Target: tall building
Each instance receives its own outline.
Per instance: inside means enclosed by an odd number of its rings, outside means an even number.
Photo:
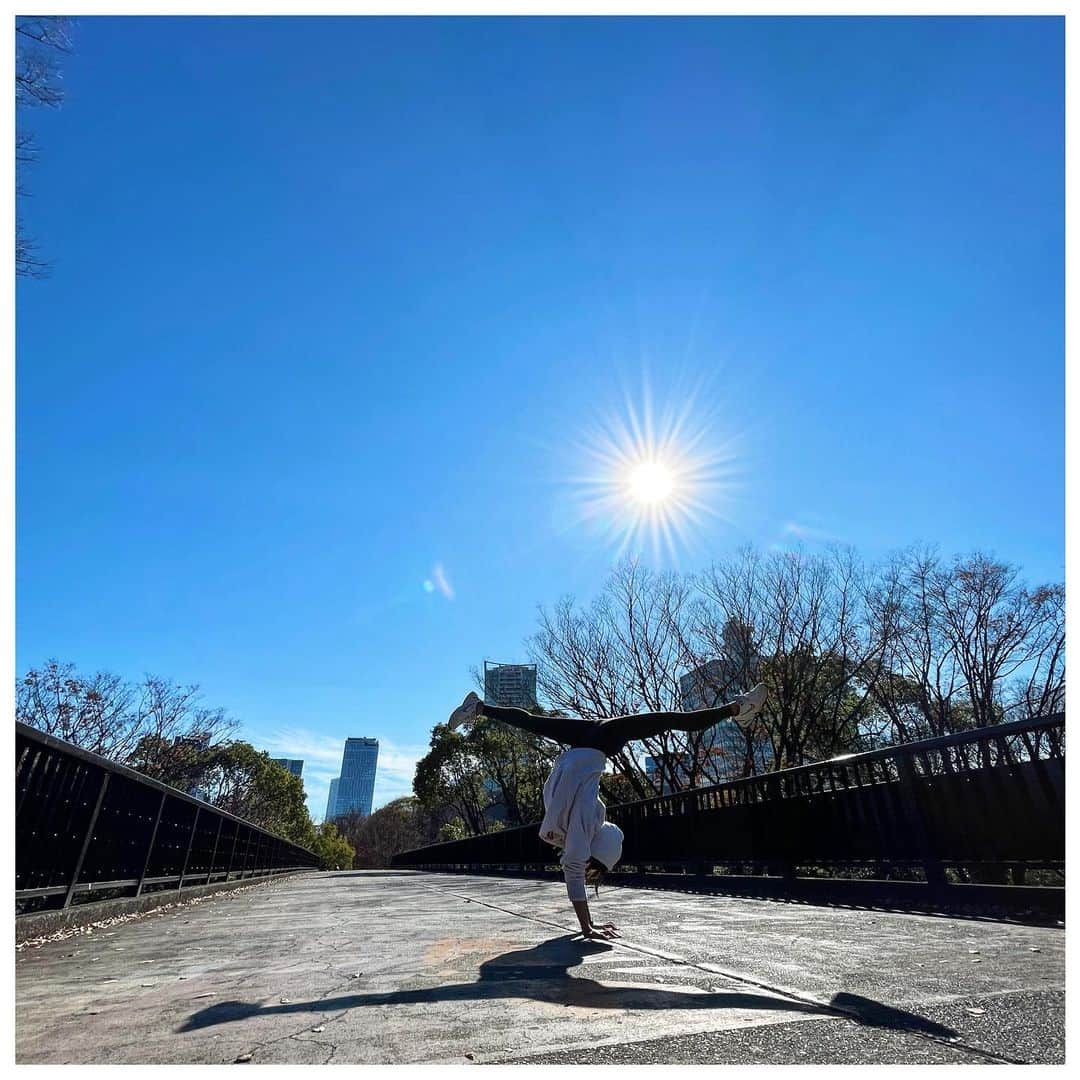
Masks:
[[[484,699],[489,704],[526,709],[533,709],[537,703],[536,690],[537,670],[535,665],[508,664],[495,664],[484,660]]]
[[[682,711],[695,711],[723,704],[749,688],[755,680],[760,666],[760,656],[752,646],[752,627],[730,620],[723,629],[724,655],[694,668],[679,679]],[[702,734],[698,763],[704,775],[703,783],[722,782],[742,775],[747,751],[745,735],[737,720],[721,720]],[[671,782],[662,776],[661,760],[646,758],[646,774],[658,790],[667,793]],[[687,786],[693,763],[687,753],[668,763],[683,787]],[[757,741],[754,754],[759,768],[766,768],[772,761],[771,744],[766,739]]]
[[[284,768],[293,775],[298,777],[302,777],[302,771],[304,763],[302,759],[287,759],[281,758],[279,759],[271,759],[272,762]]]
[[[331,780],[325,820],[332,820],[336,814],[336,801],[340,778],[335,778]]]
[[[211,734],[206,732],[193,732],[188,734],[174,737],[173,742],[173,747],[184,747],[199,752],[206,751],[209,747],[211,739]]]
[[[371,813],[378,754],[378,740],[371,738],[346,738],[339,781],[334,808],[334,816],[356,813],[366,816]]]

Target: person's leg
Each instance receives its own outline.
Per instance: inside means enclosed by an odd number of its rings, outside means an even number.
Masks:
[[[665,711],[616,717],[599,722],[599,739],[597,746],[610,756],[623,748],[628,742],[654,737],[669,731],[695,732],[704,730],[726,719],[751,715],[759,710],[765,698],[764,684],[760,684],[747,694],[738,696],[734,701],[717,707],[689,712]]]
[[[622,749],[628,742],[655,737],[670,731],[684,731],[688,732],[704,730],[737,714],[737,706],[733,703],[719,707],[691,712],[658,712],[615,717],[600,722],[600,738],[604,745],[600,748],[610,755]]]
[[[504,722],[520,729],[573,747],[592,746],[600,726],[598,722],[579,718],[540,716],[518,708],[481,704],[480,709],[482,715]]]

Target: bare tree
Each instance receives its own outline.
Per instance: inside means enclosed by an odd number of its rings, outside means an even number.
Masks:
[[[560,711],[588,718],[603,718],[649,711],[677,711],[681,708],[679,678],[690,660],[688,622],[693,604],[693,584],[675,574],[656,574],[631,559],[615,568],[597,599],[586,609],[578,609],[572,599],[565,598],[550,612],[540,609],[540,629],[529,640],[529,650],[538,668],[538,684],[546,699]],[[662,785],[670,791],[701,782],[706,766],[706,733],[673,732],[630,745],[612,759],[616,770],[639,798],[657,794],[643,768],[646,753],[657,763]]]
[[[1030,590],[1019,583],[1017,569],[980,552],[946,563],[934,549],[910,549],[892,558],[881,574],[871,606],[887,640],[882,657],[882,671],[874,686],[874,699],[888,716],[899,741],[933,737],[996,723],[1010,715],[1041,715],[1064,708],[1064,586],[1049,585]]]
[[[80,675],[72,664],[51,660],[40,669],[32,669],[16,682],[16,718],[46,733],[123,764],[138,755],[141,765],[152,770],[160,756],[172,754],[175,741],[197,736],[203,744],[225,739],[237,725],[222,709],[203,707],[198,686],[183,686],[149,674],[139,683],[128,683],[115,674],[100,672],[87,676]]]
[[[1038,587],[1030,594],[1030,603],[1039,611],[1033,630],[1030,649],[1032,656],[1025,672],[1021,671],[1013,681],[1005,711],[1019,713],[1015,718],[1044,716],[1065,712],[1065,588],[1063,583]]]
[[[64,95],[61,80],[60,57],[71,52],[71,19],[63,16],[16,16],[15,98],[17,110],[36,107],[56,108],[62,103]],[[26,232],[21,219],[16,220],[16,271],[19,276],[40,277],[47,272],[47,264],[38,256],[35,242]],[[17,175],[16,192],[18,197],[26,197],[29,193],[24,182],[25,169],[37,160],[37,147],[33,134],[23,129],[16,131],[15,153]]]
[[[880,664],[881,644],[868,631],[868,572],[851,549],[837,547],[819,556],[799,551],[762,554],[749,548],[727,563],[715,565],[699,578],[699,586],[710,605],[699,618],[696,635],[710,653],[723,656],[735,636],[743,653],[742,670],[736,665],[732,676],[746,679],[759,677],[769,686],[770,697],[758,720],[771,745],[773,766],[780,768],[858,748],[875,708],[870,693]]]
[[[870,602],[876,633],[881,644],[882,669],[873,689],[874,699],[892,723],[894,738],[900,742],[939,736],[973,726],[963,673],[958,661],[956,641],[941,618],[936,599],[942,560],[934,549],[912,548],[889,559],[880,572]]]
[[[350,814],[334,820],[340,833],[355,849],[354,866],[358,868],[371,867],[389,867],[394,854],[436,842],[438,835],[438,820],[422,808],[415,796],[404,796],[393,801],[369,815]]]
[[[939,566],[931,578],[931,596],[937,617],[956,657],[956,664],[964,678],[974,726],[985,727],[1003,720],[1013,680],[1020,677],[1027,685],[1018,699],[1013,693],[1014,704],[1035,704],[1040,711],[1064,693],[1064,588],[1047,585],[1032,592],[1018,582],[1019,569],[981,553],[955,559],[949,567]]]

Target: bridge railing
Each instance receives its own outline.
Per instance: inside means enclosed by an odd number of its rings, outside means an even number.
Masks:
[[[319,867],[318,857],[312,852],[207,803],[119,764],[16,722],[16,913],[69,907],[73,903],[106,896],[138,896],[161,889],[181,890],[189,887]]]
[[[986,871],[984,880],[1022,882],[1027,871],[1064,868],[1065,717],[1060,713],[877,750],[611,807],[607,817],[625,831],[623,865],[691,868],[698,873],[766,874],[791,879],[804,875],[881,871],[934,885],[948,882],[947,869],[977,866]],[[408,851],[395,857],[393,866],[438,869],[549,866],[556,861],[555,851],[539,839],[536,824]]]

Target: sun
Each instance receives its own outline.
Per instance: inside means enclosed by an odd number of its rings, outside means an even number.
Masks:
[[[697,395],[688,392],[675,397],[678,407],[655,410],[647,383],[637,397],[625,396],[623,409],[598,416],[572,447],[581,471],[571,479],[578,523],[593,538],[616,548],[616,555],[650,553],[656,562],[679,563],[680,555],[704,547],[710,518],[729,518],[738,458],[733,435],[724,425],[717,409],[700,409]]]
[[[676,486],[674,472],[666,463],[659,461],[645,461],[633,466],[628,473],[627,480],[630,497],[646,505],[662,504],[672,496]]]

